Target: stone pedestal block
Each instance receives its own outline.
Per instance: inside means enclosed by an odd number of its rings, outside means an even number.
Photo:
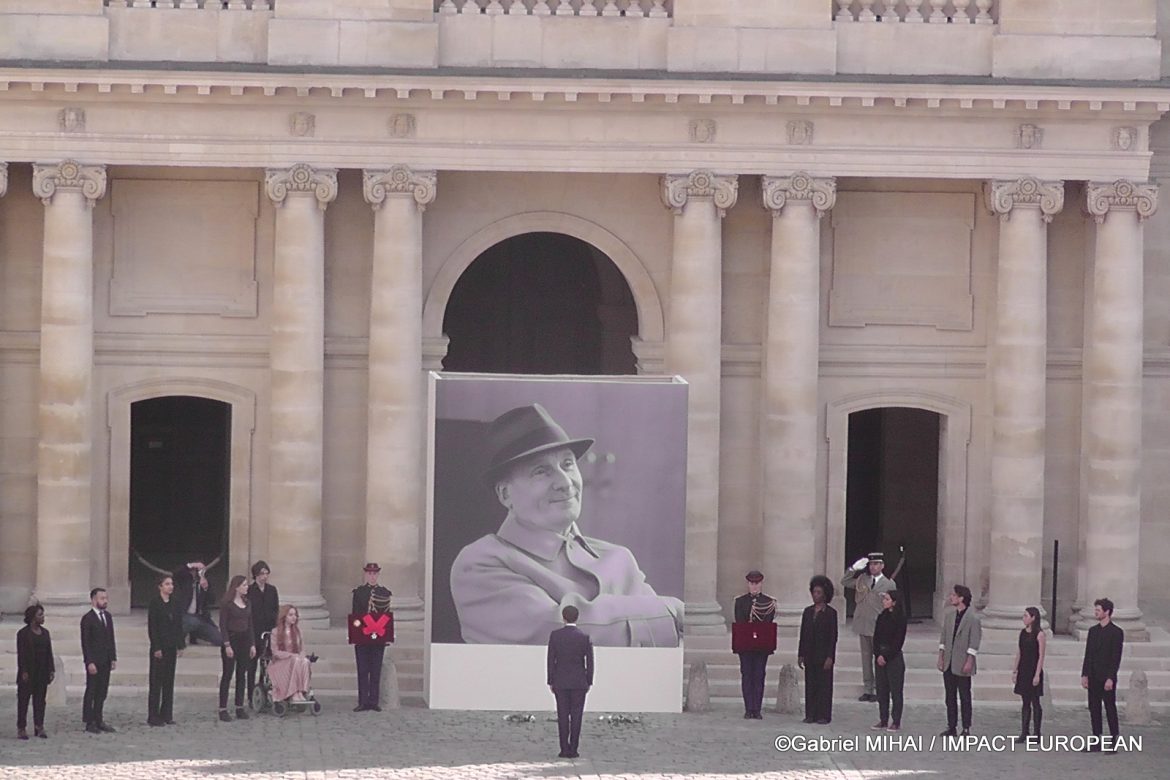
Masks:
[[[710,711],[710,703],[709,680],[707,666],[705,661],[698,661],[691,664],[688,674],[684,711],[700,713]]]
[[[796,667],[790,664],[785,664],[780,668],[776,700],[774,711],[783,714],[797,714],[802,712],[802,707],[799,686],[799,676]]]

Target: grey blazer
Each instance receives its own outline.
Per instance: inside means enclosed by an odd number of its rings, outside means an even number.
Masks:
[[[969,655],[974,660],[977,656],[981,641],[981,619],[969,606],[964,612],[957,633],[954,631],[957,612],[950,608],[945,614],[940,635],[939,649],[943,656],[944,668],[959,676],[974,676],[977,670],[977,662],[973,663],[970,675],[963,673],[963,667]]]

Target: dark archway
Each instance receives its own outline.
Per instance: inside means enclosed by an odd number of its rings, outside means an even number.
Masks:
[[[893,574],[903,555],[906,559],[900,572],[895,578],[900,590],[909,592],[911,610],[915,617],[927,617],[931,615],[938,555],[939,486],[941,415],[927,410],[902,407],[886,407],[855,412],[849,416],[846,504],[846,563],[875,550],[885,552],[886,574]]]
[[[630,339],[638,330],[637,313],[630,289],[617,266],[603,253],[584,241],[560,233],[538,232],[521,235],[502,241],[480,255],[466,270],[453,289],[445,312],[443,330],[450,340],[443,367],[449,371],[532,374],[632,374],[637,372]]]
[[[201,558],[206,564],[222,554],[222,562],[207,573],[217,594],[222,594],[228,572],[231,405],[220,401],[188,396],[168,396],[135,402],[131,407],[130,521],[130,573],[132,606],[145,606],[156,592],[153,582],[157,574],[150,566],[171,570],[185,562]]]

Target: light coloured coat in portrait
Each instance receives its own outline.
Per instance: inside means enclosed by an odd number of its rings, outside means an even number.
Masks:
[[[948,609],[943,618],[939,644],[939,649],[943,657],[944,670],[948,669],[954,674],[960,676],[974,676],[977,670],[977,656],[981,641],[981,620],[972,608],[966,608],[956,633],[955,628],[957,613],[955,609]],[[968,658],[972,658],[972,665],[969,673],[962,670]]]

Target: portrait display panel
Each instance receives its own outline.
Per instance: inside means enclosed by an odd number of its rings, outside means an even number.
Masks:
[[[579,610],[578,626],[590,636],[597,651],[597,675],[588,707],[613,711],[679,711],[681,696],[686,464],[687,386],[681,379],[642,377],[548,377],[431,373],[428,489],[427,674],[429,706],[476,709],[553,709],[556,705],[545,683],[544,652],[550,633],[563,625],[561,610],[570,604]]]

